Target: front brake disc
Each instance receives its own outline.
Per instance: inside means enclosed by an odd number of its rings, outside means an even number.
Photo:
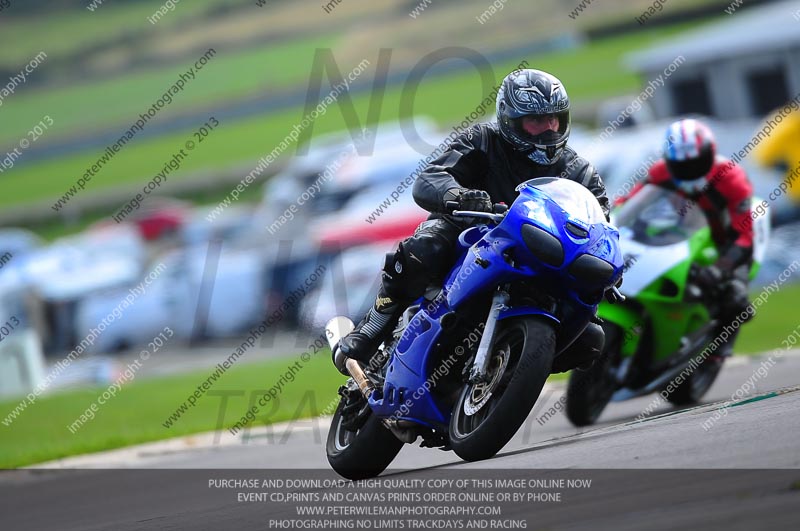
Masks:
[[[475,414],[488,402],[500,381],[507,367],[510,356],[510,346],[503,348],[493,358],[489,370],[490,380],[487,382],[479,382],[472,385],[464,402],[464,412],[467,416],[471,416]]]

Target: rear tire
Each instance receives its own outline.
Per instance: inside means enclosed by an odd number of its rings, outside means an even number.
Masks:
[[[497,381],[490,382],[490,396],[471,416],[465,413],[465,402],[474,406],[476,394],[480,388],[472,384],[465,384],[454,407],[449,426],[450,446],[458,456],[467,461],[476,461],[490,458],[502,449],[514,435],[525,420],[536,402],[551,371],[555,344],[555,332],[552,325],[539,319],[529,317],[510,320],[502,324],[492,348],[492,358],[489,368],[496,367]]]
[[[355,432],[348,430],[342,426],[344,418],[341,412],[346,399],[342,398],[333,417],[328,434],[326,446],[327,457],[330,465],[339,475],[351,480],[355,480],[375,477],[385,470],[400,451],[404,443],[395,437],[374,414],[370,414],[362,426]]]

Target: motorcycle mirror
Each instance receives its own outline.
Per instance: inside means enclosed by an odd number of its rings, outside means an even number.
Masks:
[[[612,304],[623,302],[627,299],[619,290],[616,285],[611,287],[605,293],[605,297],[608,302]]]

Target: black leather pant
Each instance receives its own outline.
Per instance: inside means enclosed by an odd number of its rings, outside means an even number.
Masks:
[[[412,236],[400,242],[395,252],[387,254],[383,272],[383,291],[394,299],[407,304],[422,296],[429,285],[442,282],[454,263],[457,239],[464,227],[445,219],[430,219],[420,224]]]

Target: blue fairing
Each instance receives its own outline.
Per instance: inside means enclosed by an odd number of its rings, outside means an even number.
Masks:
[[[563,350],[583,331],[594,314],[603,291],[619,279],[623,266],[617,230],[606,222],[596,201],[587,190],[570,181],[545,177],[519,185],[519,195],[502,221],[492,228],[482,224],[464,231],[459,238],[458,260],[446,279],[441,292],[433,301],[421,301],[421,307],[401,336],[389,362],[383,392],[376,391],[368,402],[378,417],[410,420],[429,427],[445,429],[449,421],[451,410],[428,391],[435,379],[429,376],[436,345],[442,333],[440,319],[503,285],[524,281],[538,287],[558,301],[556,309],[525,305],[511,305],[500,313],[499,320],[524,315],[539,315],[558,324],[559,349]],[[536,247],[539,256],[530,249],[533,241],[546,243]],[[541,249],[550,249],[550,253],[543,257]],[[561,255],[553,238],[560,242]]]

